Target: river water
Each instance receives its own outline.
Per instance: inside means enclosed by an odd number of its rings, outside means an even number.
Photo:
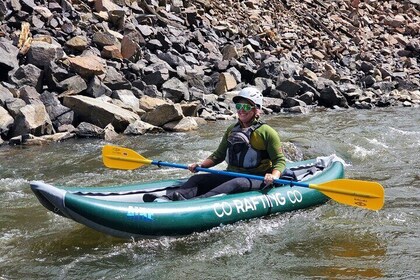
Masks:
[[[101,162],[101,148],[106,142],[102,140],[82,139],[42,146],[0,147],[0,279],[225,279],[420,279],[420,109],[388,108],[367,111],[353,110],[317,112],[306,115],[287,115],[265,116],[264,120],[279,131],[283,141],[292,142],[302,151],[304,159],[335,153],[347,162],[346,177],[379,182],[385,187],[385,204],[383,209],[377,212],[347,206],[331,201],[318,207],[242,222],[183,237],[163,237],[154,239],[124,240],[110,237],[47,211],[40,204],[30,190],[28,181],[39,180],[58,185],[73,186],[101,186],[188,176],[186,170],[148,166],[132,171],[108,170]],[[113,143],[130,148],[149,158],[185,164],[203,159],[215,149],[223,131],[230,122],[219,122],[206,125],[194,132],[126,137],[122,136]]]

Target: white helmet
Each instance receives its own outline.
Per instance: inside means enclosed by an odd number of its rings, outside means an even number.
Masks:
[[[256,105],[261,109],[263,104],[263,96],[261,92],[261,91],[254,87],[246,87],[242,89],[237,96],[233,97],[233,102],[237,103],[238,101],[238,99],[242,98],[246,99],[250,101]]]

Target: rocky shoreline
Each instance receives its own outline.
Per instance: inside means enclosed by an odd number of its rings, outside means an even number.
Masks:
[[[399,106],[418,108],[420,103],[420,0],[395,1],[321,0],[308,1],[294,0],[271,1],[265,0],[231,1],[187,0],[58,0],[54,1],[28,0],[0,0],[0,143],[18,144],[29,143],[39,144],[76,137],[98,137],[110,140],[119,134],[137,135],[167,131],[186,131],[197,129],[202,122],[234,118],[235,114],[230,101],[233,94],[246,85],[254,85],[261,89],[265,97],[265,113],[305,113],[314,108],[347,108],[370,109],[376,107]]]

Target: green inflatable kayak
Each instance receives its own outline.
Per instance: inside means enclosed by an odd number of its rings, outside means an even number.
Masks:
[[[174,190],[187,179],[174,179],[145,183],[133,184],[121,186],[95,187],[56,187],[45,182],[35,181],[31,182],[31,188],[42,205],[52,212],[82,224],[109,235],[125,238],[132,238],[158,236],[183,235],[206,230],[222,225],[231,224],[241,220],[246,220],[265,216],[273,213],[286,212],[318,205],[326,202],[329,198],[317,190],[300,186],[280,185],[259,191],[253,191],[235,194],[223,195],[202,199],[193,199],[181,201],[159,202],[143,202],[143,196],[147,193],[162,195]],[[296,174],[299,180],[306,183],[317,184],[344,177],[344,170],[343,161],[335,156],[330,156],[301,162],[289,163],[288,167]]]

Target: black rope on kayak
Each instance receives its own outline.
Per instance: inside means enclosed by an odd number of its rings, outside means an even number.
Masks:
[[[157,165],[160,169],[162,167],[161,164],[162,161],[158,160],[160,161],[157,161]]]

